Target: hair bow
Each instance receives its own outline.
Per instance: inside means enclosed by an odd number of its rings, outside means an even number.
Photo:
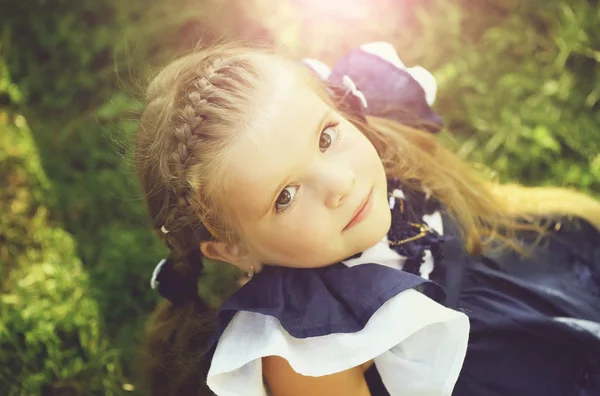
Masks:
[[[303,63],[308,66],[324,80],[344,90],[344,94],[350,94],[350,108],[362,115],[371,115],[391,119],[406,125],[423,128],[435,133],[440,131],[443,126],[443,121],[431,108],[435,100],[437,89],[436,80],[430,72],[419,66],[407,68],[400,59],[394,47],[385,41],[366,44],[352,50],[338,61],[332,70],[325,64],[315,59],[302,59]]]

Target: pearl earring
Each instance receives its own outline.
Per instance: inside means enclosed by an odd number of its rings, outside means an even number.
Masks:
[[[251,280],[253,277],[255,273],[255,271],[253,265],[251,265],[249,270],[246,275],[247,280]]]

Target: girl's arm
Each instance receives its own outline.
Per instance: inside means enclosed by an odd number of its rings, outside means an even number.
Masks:
[[[265,378],[273,396],[371,396],[370,392],[364,377],[364,366],[358,366],[345,371],[329,375],[317,377],[304,376],[295,372],[288,362],[284,358],[277,356],[267,356],[262,359],[263,369],[263,374]]]

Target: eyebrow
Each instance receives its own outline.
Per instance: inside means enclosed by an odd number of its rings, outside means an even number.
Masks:
[[[285,179],[274,191],[270,196],[272,197],[260,218],[262,218],[267,215],[270,211],[275,201],[283,188],[287,185]],[[329,108],[325,113],[321,119],[318,125],[316,132],[316,137],[318,137],[322,131],[324,126],[325,126],[328,119],[333,112],[333,108]]]

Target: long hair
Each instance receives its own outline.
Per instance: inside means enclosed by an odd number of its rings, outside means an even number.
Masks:
[[[323,83],[299,64],[263,50],[229,46],[220,46],[193,53],[173,61],[154,78],[148,88],[146,109],[141,116],[136,141],[136,172],[144,191],[153,227],[171,250],[174,268],[182,278],[194,276],[202,263],[189,252],[197,250],[201,240],[218,240],[232,243],[241,242],[219,199],[224,189],[222,173],[228,157],[228,147],[236,136],[249,128],[266,86],[272,85],[273,74],[285,70],[305,80],[320,97],[354,123],[370,140],[378,152],[388,176],[400,178],[408,188],[426,192],[437,198],[457,221],[468,251],[472,254],[479,254],[494,241],[501,241],[518,250],[511,237],[521,228],[543,232],[542,216],[565,215],[582,217],[600,230],[600,204],[586,195],[560,188],[531,188],[493,183],[480,176],[456,155],[440,145],[434,135],[381,118],[369,117],[364,120],[345,114]],[[215,315],[199,295],[182,304],[161,302],[148,323],[142,363],[149,395],[209,394],[204,382],[208,368],[204,358],[207,337],[211,334]]]
[[[428,192],[442,202],[446,210],[456,219],[468,252],[474,255],[480,254],[491,246],[512,248],[525,255],[525,250],[515,242],[516,233],[521,230],[537,232],[541,237],[553,221],[564,216],[582,218],[600,230],[600,203],[586,194],[564,188],[554,187],[526,187],[516,184],[501,184],[487,179],[452,152],[441,145],[435,135],[382,118],[368,117],[368,122],[355,121],[371,140],[379,152],[388,176],[401,178],[404,184],[415,190]]]

